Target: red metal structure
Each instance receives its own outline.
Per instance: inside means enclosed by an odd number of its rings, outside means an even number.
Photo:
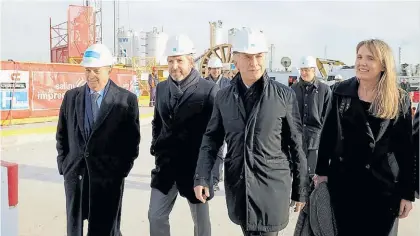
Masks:
[[[70,5],[67,14],[67,21],[53,26],[50,17],[50,57],[51,63],[67,63],[78,64],[83,56],[84,51],[95,42],[96,33],[95,16],[95,12],[93,8],[89,6],[78,6]]]

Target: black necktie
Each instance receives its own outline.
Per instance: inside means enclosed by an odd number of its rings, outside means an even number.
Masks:
[[[95,123],[96,121],[99,110],[99,105],[98,107],[97,101],[100,95],[100,94],[96,92],[92,94],[91,95],[92,106],[92,110],[94,121]]]

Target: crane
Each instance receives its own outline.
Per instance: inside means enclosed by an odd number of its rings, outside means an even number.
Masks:
[[[321,74],[324,78],[327,78],[328,76],[328,74],[324,67],[324,64],[327,64],[331,66],[343,66],[347,65],[343,62],[338,60],[325,59],[321,58],[316,58],[317,66]]]

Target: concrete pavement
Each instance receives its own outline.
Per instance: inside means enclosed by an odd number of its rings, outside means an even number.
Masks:
[[[20,236],[58,236],[65,235],[65,203],[63,179],[57,172],[54,133],[47,133],[33,136],[25,142],[11,142],[6,146],[2,146],[2,159],[8,161],[19,163],[19,221]],[[142,139],[140,146],[140,154],[129,177],[127,178],[122,213],[122,231],[124,236],[144,236],[149,235],[149,229],[147,216],[150,194],[150,172],[154,165],[154,159],[149,153],[149,147],[151,140],[151,132],[150,119],[143,120],[141,129]],[[212,224],[212,235],[221,236],[241,236],[241,231],[239,227],[230,222],[227,215],[227,211],[223,188],[210,203],[210,209]],[[193,225],[187,202],[184,198],[178,196],[170,221],[173,236],[186,236],[193,235]],[[400,222],[400,236],[413,236],[420,235],[420,204],[416,201],[414,210],[409,218]],[[292,236],[297,214],[292,213],[289,225],[282,235]],[[3,137],[3,142],[13,138],[19,140],[28,135],[16,135],[18,136]]]

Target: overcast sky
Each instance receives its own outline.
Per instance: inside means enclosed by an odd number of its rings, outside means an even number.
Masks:
[[[120,1],[120,26],[129,27],[137,31],[151,31],[153,27],[162,28],[167,34],[185,33],[192,38],[199,54],[209,47],[209,21],[223,20],[226,40],[228,28],[249,26],[264,30],[269,44],[275,44],[274,67],[280,67],[280,59],[284,56],[292,57],[292,66],[304,55],[341,60],[350,65],[354,64],[356,44],[361,40],[373,37],[383,39],[392,46],[397,62],[398,46],[402,46],[402,62],[411,63],[420,63],[420,1],[407,1],[369,2],[363,1],[347,2],[339,1],[323,2],[305,1],[182,1],[174,0],[164,1],[137,1]],[[53,25],[66,21],[68,4],[82,5],[83,0],[71,1],[57,0],[45,1],[31,0],[21,1],[1,0],[1,59],[6,60],[11,58],[17,61],[38,61],[49,62],[49,17],[52,17]],[[104,42],[108,47],[113,48],[113,1],[103,1],[103,26]]]

